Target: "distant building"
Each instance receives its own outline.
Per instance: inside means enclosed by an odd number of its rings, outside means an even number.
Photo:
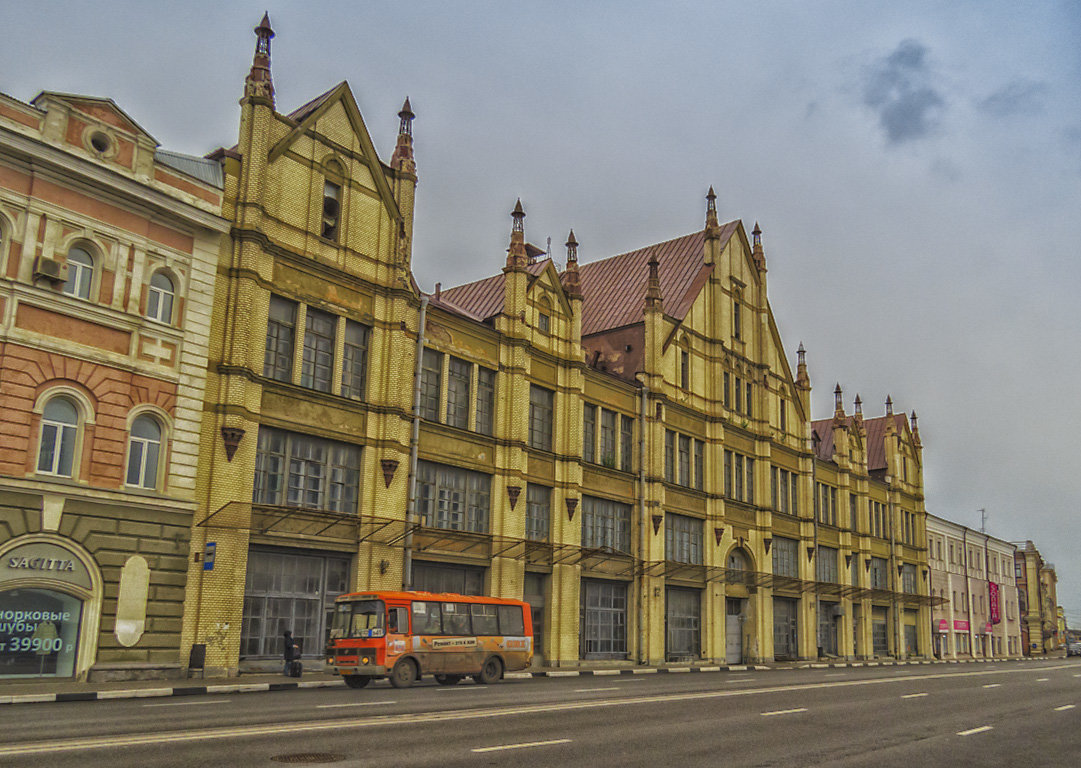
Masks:
[[[1021,610],[1013,565],[1016,547],[1007,542],[933,515],[928,515],[928,556],[931,578],[931,593],[936,602],[930,618],[935,656],[939,658],[1007,658],[1020,656],[1023,650]]]
[[[181,673],[180,640],[206,364],[207,335],[218,251],[228,223],[220,217],[222,182],[219,164],[162,150],[154,139],[110,99],[45,92],[28,104],[0,94],[0,615],[0,677],[56,676],[82,679],[174,675]]]
[[[1015,557],[1016,574],[1023,619],[1022,632],[1025,655],[1043,655],[1058,649],[1057,580],[1054,566],[1044,560],[1032,541],[1026,541],[1023,546],[1018,547]]]

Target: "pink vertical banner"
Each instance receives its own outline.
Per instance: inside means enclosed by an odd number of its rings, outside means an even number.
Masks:
[[[997,624],[1001,622],[1000,601],[1000,594],[999,585],[994,582],[989,582],[988,587],[990,614],[990,624]]]

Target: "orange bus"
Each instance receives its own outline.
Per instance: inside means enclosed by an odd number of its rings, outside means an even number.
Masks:
[[[512,599],[410,591],[373,591],[341,595],[336,600],[326,660],[351,688],[363,688],[373,680],[388,677],[395,688],[407,688],[424,675],[431,674],[440,685],[455,685],[469,674],[480,684],[491,684],[502,678],[504,672],[527,668],[532,663],[533,647],[531,612],[529,604]]]

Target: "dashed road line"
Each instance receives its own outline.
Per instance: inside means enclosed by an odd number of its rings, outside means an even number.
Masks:
[[[955,735],[962,736],[967,736],[975,734],[992,730],[994,728],[991,726],[981,726],[979,727],[959,732]]]
[[[1036,679],[1036,682],[1045,682],[1049,680],[1049,678],[1040,678]]]
[[[1069,710],[1075,708],[1075,705],[1071,704],[1067,704],[1054,708],[1054,711],[1064,711]]]
[[[899,698],[906,699],[910,699],[914,698],[925,697],[929,695],[927,692],[921,692],[919,693],[915,693],[911,694],[903,695]]]
[[[143,708],[156,707],[171,707],[186,706],[207,705],[211,705],[228,703],[228,701],[224,699],[219,699],[215,700],[198,701],[182,702],[158,703],[143,704]]]
[[[997,683],[993,683],[995,684],[986,684],[982,686],[982,687],[986,689],[993,688],[1001,687],[1001,684]]]
[[[398,703],[394,700],[388,700],[386,701],[354,702],[349,703],[317,705],[316,709],[346,708],[349,707],[357,707],[376,706],[393,704]]]
[[[513,744],[479,748],[474,748],[470,750],[475,753],[482,753],[506,750],[545,746],[559,744],[570,743],[571,739],[560,739],[553,740]]]
[[[612,687],[586,688],[575,689],[575,692],[591,692],[612,691],[619,690],[619,686]]]
[[[774,711],[762,712],[761,716],[773,716],[791,714],[806,712],[808,708],[793,708],[795,709],[778,710]]]

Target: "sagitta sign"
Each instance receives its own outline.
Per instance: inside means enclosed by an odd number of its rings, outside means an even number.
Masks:
[[[30,579],[46,579],[66,582],[89,589],[91,585],[90,577],[84,564],[74,553],[59,545],[51,543],[37,541],[17,546],[0,557],[0,582]]]

